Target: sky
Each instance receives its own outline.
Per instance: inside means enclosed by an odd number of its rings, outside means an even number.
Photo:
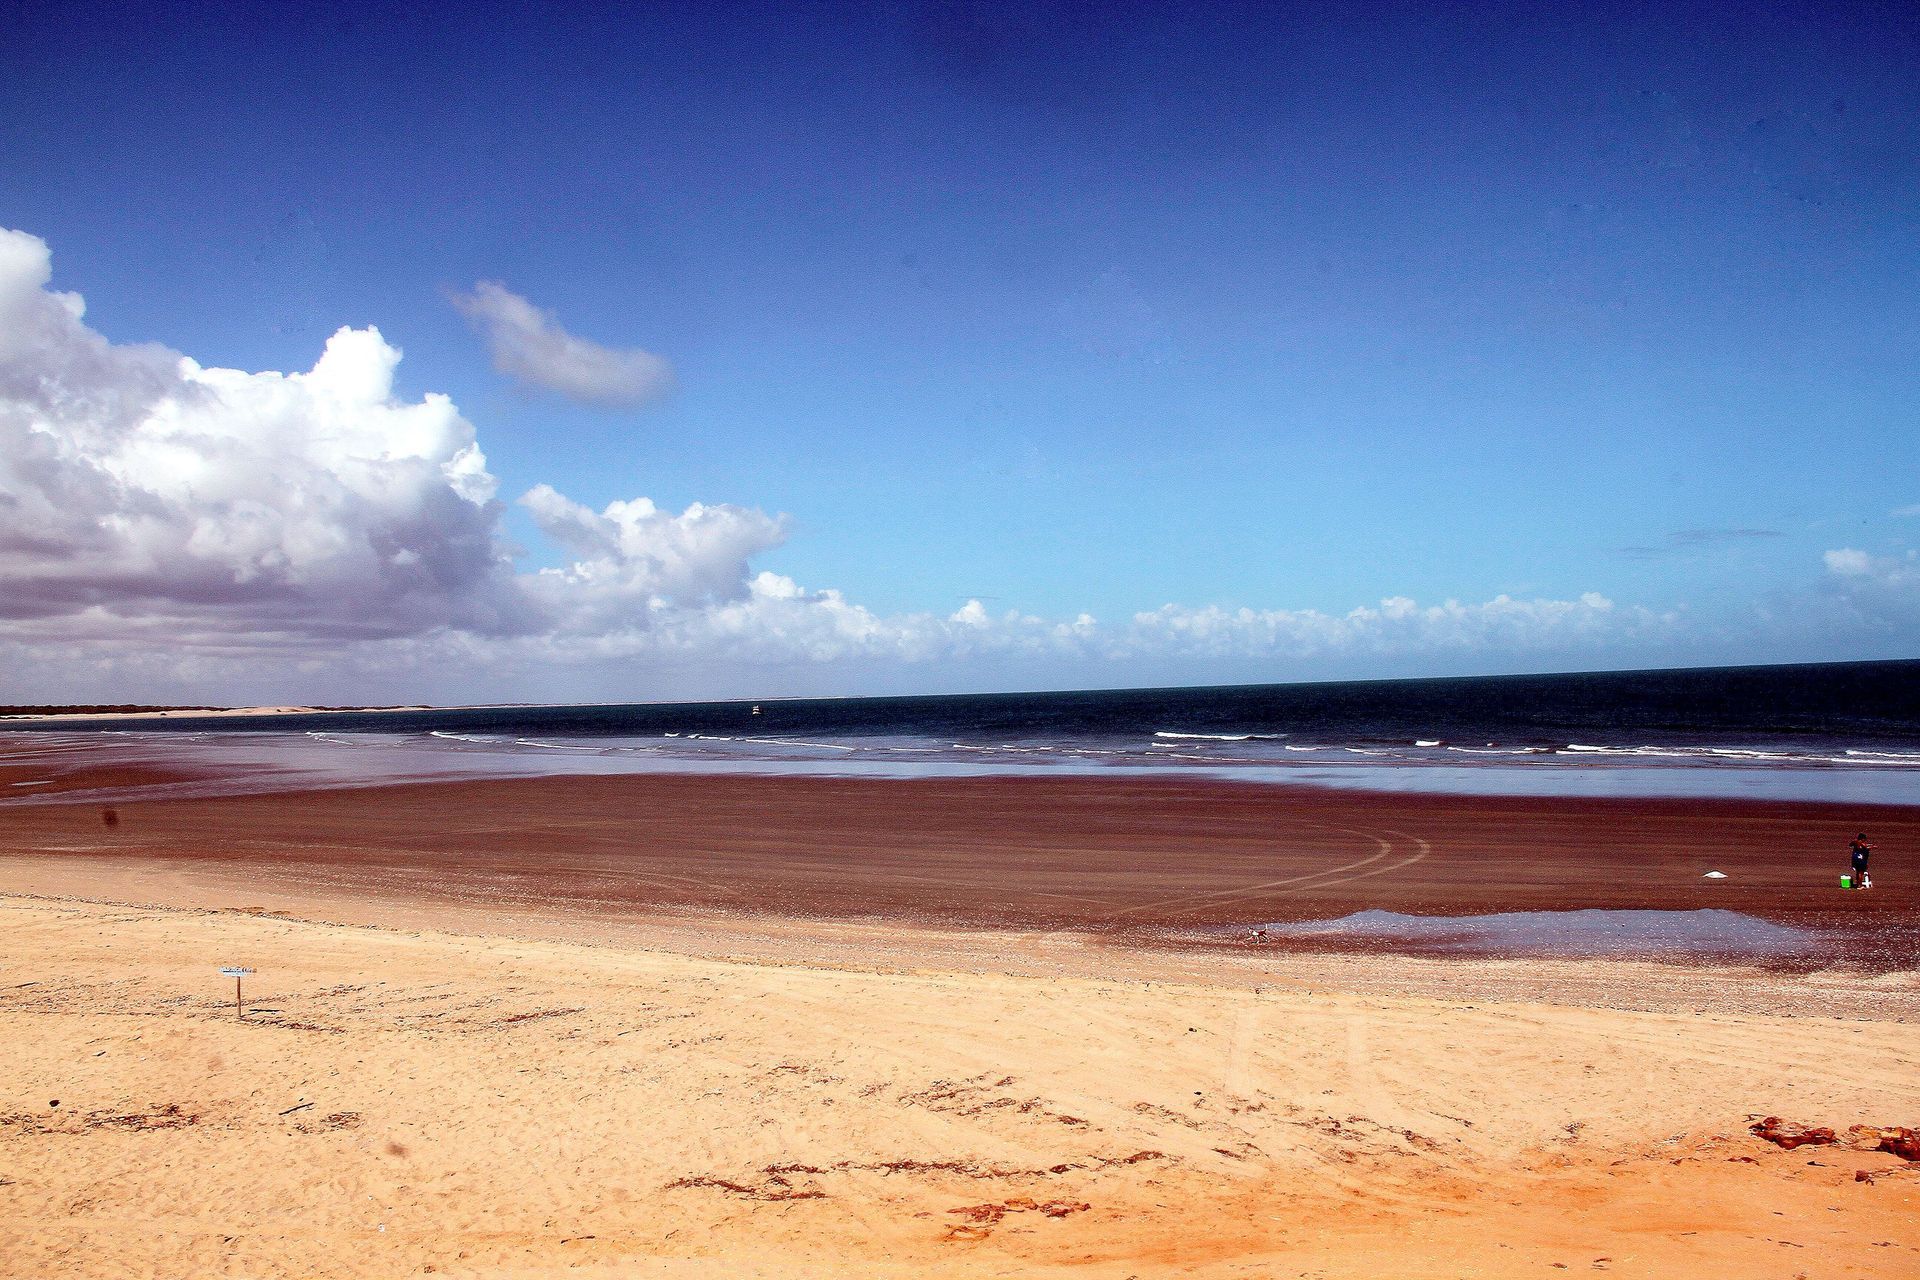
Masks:
[[[8,2],[0,54],[0,702],[602,701],[1182,684],[1920,656],[1920,16],[1908,6],[882,4],[782,6],[125,6]]]

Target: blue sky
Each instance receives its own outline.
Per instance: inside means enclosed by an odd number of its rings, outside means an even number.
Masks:
[[[697,501],[788,515],[784,537],[737,567],[839,592],[877,617],[946,616],[978,598],[989,613],[1114,624],[1165,605],[1340,614],[1381,601],[1607,600],[1669,621],[1612,638],[1236,651],[1230,664],[1172,649],[1090,667],[1073,653],[923,656],[881,675],[837,650],[831,677],[794,675],[813,660],[714,660],[687,690],[911,688],[1820,658],[1913,655],[1918,519],[1920,361],[1920,22],[1898,6],[1735,13],[1670,6],[1239,7],[909,4],[692,14],[675,8],[419,6],[402,15],[181,5],[148,11],[31,3],[13,10],[0,73],[0,223],[50,245],[53,288],[85,295],[87,326],[115,343],[158,342],[209,367],[305,371],[337,328],[373,326],[403,353],[393,397],[449,394],[483,446],[521,573],[575,562],[515,497],[541,483],[592,511],[641,494],[674,513]],[[670,363],[674,391],[628,408],[582,404],[503,374],[450,296],[496,280],[581,339]],[[354,662],[316,633],[300,661],[349,683]],[[575,697],[620,688],[619,676],[541,685]],[[209,678],[146,669],[130,684],[166,690]],[[252,688],[277,689],[262,648]]]

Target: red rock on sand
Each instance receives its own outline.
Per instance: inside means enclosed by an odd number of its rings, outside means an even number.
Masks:
[[[1831,1145],[1837,1142],[1836,1133],[1829,1127],[1808,1127],[1770,1116],[1750,1125],[1750,1131],[1756,1136],[1773,1143],[1785,1150],[1792,1150],[1804,1145]]]
[[[1886,1152],[1909,1161],[1920,1161],[1920,1131],[1904,1126],[1880,1126],[1856,1124],[1848,1127],[1845,1144],[1856,1150]]]
[[[1909,1161],[1920,1161],[1920,1132],[1910,1127],[1897,1126],[1883,1128],[1880,1133],[1880,1140],[1876,1149],[1887,1152]]]

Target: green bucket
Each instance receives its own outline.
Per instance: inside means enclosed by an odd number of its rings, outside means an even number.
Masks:
[[[1844,890],[1853,888],[1853,878],[1851,874],[1843,873],[1840,877],[1840,887]]]

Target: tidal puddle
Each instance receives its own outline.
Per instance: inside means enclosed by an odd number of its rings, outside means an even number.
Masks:
[[[1823,941],[1823,934],[1724,909],[1693,910],[1601,909],[1514,912],[1463,916],[1426,916],[1371,909],[1330,920],[1274,923],[1255,927],[1255,941],[1312,941],[1394,947],[1451,953],[1534,954],[1592,957],[1691,955],[1778,957],[1809,951]]]

